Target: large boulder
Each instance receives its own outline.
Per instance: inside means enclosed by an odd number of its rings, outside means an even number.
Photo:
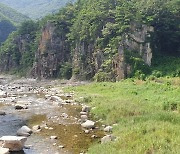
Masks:
[[[91,121],[92,120],[88,120],[80,125],[82,126],[82,127],[90,129],[95,127],[95,122]]]
[[[10,152],[11,151],[19,151],[23,150],[24,145],[27,139],[26,137],[11,136],[4,136],[0,138],[0,146],[3,148],[8,148]]]
[[[22,126],[17,132],[18,137],[19,136],[23,136],[27,137],[31,135],[32,134],[32,130],[28,127],[26,126]]]
[[[0,154],[9,154],[9,149],[8,148],[4,148],[0,147]]]

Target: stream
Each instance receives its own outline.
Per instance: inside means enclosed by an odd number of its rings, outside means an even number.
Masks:
[[[50,80],[38,81],[34,79],[28,79],[24,78],[18,79],[13,76],[1,75],[0,78],[0,111],[7,113],[4,115],[0,115],[0,136],[15,135],[18,129],[25,125],[31,128],[36,125],[42,126],[40,130],[32,134],[28,139],[25,147],[23,151],[14,153],[11,154],[48,154],[72,154],[85,153],[90,145],[95,142],[98,142],[103,135],[103,133],[98,129],[94,129],[89,132],[91,133],[85,133],[80,124],[80,114],[82,106],[74,101],[73,96],[74,98],[74,93],[65,93],[61,90],[64,86],[68,86],[68,84],[57,80]],[[19,110],[15,109],[16,104],[20,104],[25,106],[25,108]],[[50,136],[57,136],[57,139],[51,139]],[[56,100],[60,98],[64,102],[58,100]],[[5,96],[2,95],[2,92],[5,93]],[[72,83],[69,85],[76,84],[78,83]],[[96,138],[91,137],[94,135]]]

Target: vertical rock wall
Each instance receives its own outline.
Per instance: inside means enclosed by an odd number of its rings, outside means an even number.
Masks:
[[[69,53],[68,49],[69,50],[68,46],[65,41],[66,40],[65,36],[61,35],[57,36],[56,33],[56,27],[51,23],[47,23],[42,30],[41,40],[40,40],[38,49],[35,56],[35,62],[31,73],[34,77],[43,78],[54,78],[58,76],[59,70],[60,65],[64,63],[67,58],[67,54]]]

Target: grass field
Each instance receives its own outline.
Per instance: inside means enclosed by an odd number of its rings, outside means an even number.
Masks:
[[[97,154],[120,154],[118,153],[127,154],[145,154],[143,153],[151,154],[155,153],[162,154],[176,154],[180,153],[180,82],[180,78],[159,78],[153,81],[144,81],[129,79],[120,82],[112,83],[91,83],[86,85],[74,87],[70,87],[65,90],[68,91],[75,91],[75,99],[80,102],[85,103],[93,107],[92,111],[91,111],[95,118],[102,119],[103,124],[109,124],[107,125],[118,124],[113,127],[113,133],[118,139],[114,142],[106,144],[96,144],[90,147],[88,153]]]

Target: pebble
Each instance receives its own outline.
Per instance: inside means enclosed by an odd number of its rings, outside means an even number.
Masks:
[[[104,131],[107,132],[112,132],[112,128],[114,128],[112,126],[108,126],[104,128]]]
[[[89,134],[91,132],[88,130],[83,131],[87,134]]]
[[[50,136],[50,139],[57,139],[59,137],[55,136]]]
[[[7,114],[3,111],[0,111],[0,116],[3,116]]]
[[[64,146],[62,145],[60,145],[59,148],[64,148]]]

